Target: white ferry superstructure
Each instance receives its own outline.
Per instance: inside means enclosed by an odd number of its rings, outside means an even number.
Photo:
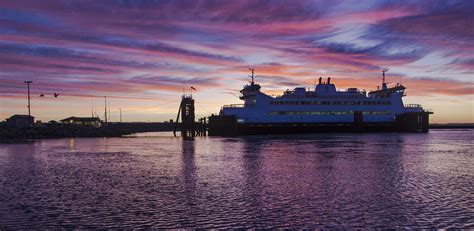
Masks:
[[[385,80],[385,69],[383,73],[383,81],[378,90],[367,92],[353,87],[346,90],[338,90],[328,77],[326,82],[320,77],[318,83],[312,91],[303,87],[299,87],[285,91],[283,95],[278,97],[273,97],[261,92],[261,85],[254,83],[254,69],[252,72],[250,84],[246,85],[240,92],[240,99],[245,102],[241,104],[226,105],[222,107],[219,116],[233,116],[238,127],[249,127],[255,126],[272,128],[276,126],[278,127],[318,125],[329,125],[334,124],[343,126],[348,124],[361,123],[365,125],[390,124],[395,131],[398,120],[406,120],[404,124],[398,126],[414,126],[406,123],[414,123],[413,119],[415,114],[417,126],[416,130],[427,131],[428,117],[432,112],[416,104],[404,105],[402,99],[405,95],[405,87],[399,83],[389,88]],[[401,115],[413,115],[408,120]]]

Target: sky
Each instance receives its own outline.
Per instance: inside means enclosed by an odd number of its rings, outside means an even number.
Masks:
[[[27,89],[24,81],[31,80],[31,110],[36,119],[44,121],[58,120],[71,116],[90,116],[94,113],[103,118],[106,95],[111,121],[118,121],[122,110],[122,121],[162,121],[175,118],[183,90],[195,98],[198,117],[218,113],[221,106],[227,104],[242,103],[237,97],[240,89],[248,82],[249,67],[255,68],[256,80],[262,87],[262,91],[271,95],[280,95],[285,90],[300,86],[314,89],[315,79],[329,76],[340,90],[352,87],[374,91],[381,82],[381,71],[388,68],[387,81],[392,84],[400,82],[407,87],[404,103],[417,103],[434,111],[430,122],[439,123],[474,123],[474,1],[397,0],[303,1],[296,0],[282,1],[203,1],[199,0],[185,1],[105,1],[88,0],[76,1],[16,1],[0,1],[0,121],[14,114],[27,114]],[[197,89],[191,93],[190,85]]]

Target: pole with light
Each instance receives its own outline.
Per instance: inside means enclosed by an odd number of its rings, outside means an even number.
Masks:
[[[30,97],[30,84],[34,82],[32,81],[25,81],[23,82],[27,84],[28,94],[28,115],[30,119],[31,116],[31,112]]]

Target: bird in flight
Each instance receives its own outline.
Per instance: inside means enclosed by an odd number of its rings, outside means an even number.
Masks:
[[[59,93],[54,93],[54,97],[57,98],[59,95]]]

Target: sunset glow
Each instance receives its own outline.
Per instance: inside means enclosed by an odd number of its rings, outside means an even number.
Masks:
[[[430,120],[435,123],[474,123],[474,13],[474,1],[468,1],[194,1],[59,1],[1,1],[0,9],[0,121],[14,114],[27,114],[25,80],[32,80],[32,115],[41,121],[57,120],[72,116],[89,116],[93,112],[103,117],[104,95],[110,104],[112,121],[118,121],[118,110],[122,108],[124,121],[164,121],[175,117],[184,85],[185,93],[190,93],[189,87],[193,86],[198,90],[192,92],[196,101],[197,117],[219,112],[221,105],[241,102],[236,95],[248,79],[248,67],[254,67],[263,92],[280,95],[284,90],[300,86],[314,89],[315,80],[321,76],[330,77],[339,89],[351,87],[372,90],[381,82],[381,71],[387,67],[388,82],[394,84],[400,81],[408,88],[404,103],[418,103],[435,111]],[[53,97],[53,93],[60,93],[58,98]]]

